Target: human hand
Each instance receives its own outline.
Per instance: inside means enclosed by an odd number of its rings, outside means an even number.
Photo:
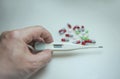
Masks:
[[[37,42],[44,42],[49,43],[53,42],[53,40],[51,35],[45,28],[38,26],[34,26],[36,27],[30,27],[22,29],[15,30],[11,31],[3,32],[0,37],[0,79],[26,79],[28,78],[40,69],[42,68],[50,61],[51,57],[51,53],[52,51],[48,49],[49,50],[44,50],[40,52],[36,53],[32,52],[28,47],[28,45],[30,45],[34,47],[34,43]]]

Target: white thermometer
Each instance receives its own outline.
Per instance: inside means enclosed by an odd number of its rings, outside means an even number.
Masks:
[[[39,51],[42,50],[46,49],[50,49],[54,51],[68,51],[82,49],[95,48],[103,48],[103,46],[98,46],[94,45],[90,46],[84,46],[79,44],[67,43],[52,43],[48,44],[42,43],[36,43],[35,46],[35,50]]]

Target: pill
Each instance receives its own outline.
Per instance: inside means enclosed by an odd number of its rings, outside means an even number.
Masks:
[[[84,26],[81,26],[81,31],[84,32],[85,31]]]
[[[60,29],[59,32],[60,35],[65,33],[66,31],[66,29]]]
[[[74,25],[73,30],[76,30],[77,27],[75,26]]]
[[[78,41],[73,41],[72,43],[76,44],[80,44],[81,43],[80,40],[76,40]]]
[[[82,41],[82,45],[86,45],[86,42],[84,41]]]
[[[86,43],[96,43],[96,41],[94,40],[85,40]]]
[[[80,29],[80,26],[77,25],[76,28],[79,29]]]
[[[86,43],[92,43],[92,40],[85,40]]]
[[[87,31],[86,29],[85,33],[89,33],[88,29]]]
[[[75,32],[76,35],[79,35],[80,33],[77,29]]]
[[[69,42],[69,39],[65,38],[62,38],[61,41],[64,42]]]
[[[68,28],[71,29],[73,27],[69,24],[67,24]]]
[[[83,39],[81,40],[87,40],[86,37],[83,36],[79,38]]]
[[[81,26],[81,28],[84,28],[84,26]]]
[[[79,30],[81,28],[77,25],[73,27],[73,30]]]
[[[65,34],[66,37],[73,37],[73,35],[71,34]]]
[[[92,40],[92,43],[96,43],[96,41],[94,40]]]

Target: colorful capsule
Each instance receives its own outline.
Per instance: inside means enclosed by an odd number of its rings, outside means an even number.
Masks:
[[[67,24],[68,28],[71,29],[73,27],[69,24]]]
[[[85,40],[85,43],[92,43],[92,40]]]
[[[86,37],[83,36],[79,38],[83,39],[81,40],[88,40],[90,38]]]
[[[85,40],[86,43],[96,43],[96,41],[94,40]]]
[[[75,30],[75,34],[78,35],[81,33],[77,30],[76,32]]]
[[[59,32],[60,35],[64,34],[66,31],[66,29],[60,29]]]
[[[71,34],[65,34],[66,37],[73,37],[73,35]]]
[[[89,33],[88,29],[87,31],[86,29],[85,33]]]
[[[96,43],[96,41],[94,40],[92,40],[92,43]]]
[[[62,38],[61,41],[64,42],[69,42],[69,39],[65,38]]]
[[[76,30],[77,27],[75,26],[74,25],[73,30]]]
[[[86,45],[86,42],[84,41],[82,41],[82,45]]]
[[[80,27],[78,26],[75,27],[78,29],[80,29]]]
[[[76,26],[73,27],[73,30],[79,30],[80,28],[80,27],[76,25]]]
[[[76,44],[80,44],[81,43],[80,40],[76,40],[78,41],[73,41],[72,43]]]
[[[85,30],[84,26],[81,26],[81,31],[84,32]]]

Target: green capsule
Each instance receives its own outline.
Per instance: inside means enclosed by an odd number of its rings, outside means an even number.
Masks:
[[[83,36],[79,38],[83,39],[81,40],[84,40],[84,37]]]
[[[89,38],[88,37],[84,37],[84,40],[89,40]]]
[[[89,38],[87,37],[81,36],[83,37],[79,37],[83,40],[89,40]]]
[[[75,32],[78,36],[80,33],[79,31],[75,31]]]
[[[89,33],[88,29],[87,31],[86,29],[85,33]]]

